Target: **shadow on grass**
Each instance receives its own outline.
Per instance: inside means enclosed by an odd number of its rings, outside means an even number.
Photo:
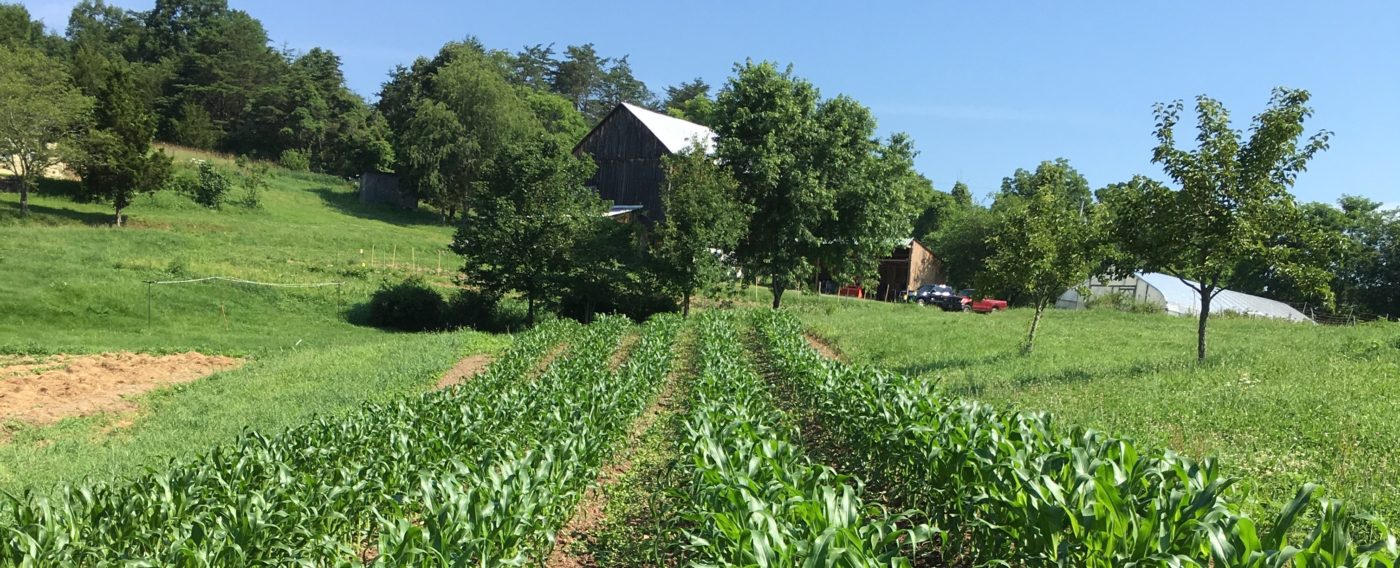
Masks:
[[[113,222],[114,214],[99,212],[87,212],[35,204],[31,202],[29,206],[29,215],[26,222],[42,224],[64,224],[74,222],[91,226],[110,226]],[[21,214],[17,196],[13,201],[6,200],[0,207],[0,222],[13,222],[24,218]]]
[[[441,217],[431,212],[420,210],[404,210],[386,205],[372,205],[361,203],[355,193],[338,191],[325,186],[310,189],[327,205],[344,214],[360,218],[380,221],[400,226],[421,226],[442,225]]]

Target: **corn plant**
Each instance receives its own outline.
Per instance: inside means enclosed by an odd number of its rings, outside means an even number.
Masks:
[[[1045,413],[1003,412],[979,403],[940,396],[932,381],[826,360],[807,345],[795,317],[781,313],[757,313],[756,318],[769,364],[779,379],[796,387],[851,464],[895,501],[917,511],[946,532],[941,548],[945,557],[987,565],[1131,566],[1135,565],[1272,567],[1395,566],[1397,552],[1396,537],[1378,517],[1351,513],[1337,501],[1313,501],[1316,485],[1303,486],[1292,503],[1265,525],[1244,514],[1228,494],[1234,480],[1223,475],[1214,460],[1195,461],[1173,453],[1155,451],[1087,429],[1060,427]],[[1361,525],[1382,536],[1376,543],[1359,543],[1349,530]],[[1299,526],[1309,506],[1318,513],[1310,526]]]
[[[425,474],[411,515],[421,522],[407,523],[401,516],[383,518],[377,566],[491,566],[518,565],[549,551],[556,531],[569,518],[578,500],[634,420],[657,394],[670,367],[673,340],[681,322],[677,317],[667,316],[654,318],[647,326],[627,362],[613,375],[600,358],[575,359],[542,377],[539,414],[531,432],[476,463],[460,463],[444,474]],[[605,357],[613,350],[596,348],[593,353]],[[591,328],[608,325],[608,320]]]
[[[684,429],[690,458],[685,464],[691,480],[686,491],[689,503],[683,514],[690,540],[687,546],[697,564],[711,566],[910,566],[909,557],[919,542],[929,539],[928,527],[900,527],[904,519],[863,501],[860,482],[808,460],[792,441],[796,433],[776,406],[763,381],[743,359],[743,344],[731,316],[711,311],[700,318],[699,376],[695,379]]]
[[[253,432],[189,461],[125,481],[89,483],[61,488],[53,497],[31,491],[0,501],[0,566],[134,566],[149,565],[246,566],[301,565],[312,559],[329,566],[355,558],[377,533],[383,517],[407,514],[425,472],[447,471],[456,463],[482,459],[533,426],[519,414],[540,409],[533,382],[522,380],[548,349],[579,330],[575,324],[553,323],[519,337],[503,358],[474,380],[447,390],[366,407],[358,413],[338,418],[323,417],[270,438]],[[621,333],[621,325],[609,327],[614,343]]]

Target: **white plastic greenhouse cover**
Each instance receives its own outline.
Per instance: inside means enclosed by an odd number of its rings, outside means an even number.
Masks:
[[[1212,314],[1234,312],[1255,316],[1275,318],[1303,322],[1313,321],[1301,312],[1282,302],[1229,290],[1222,290],[1212,301],[1210,310]],[[1199,296],[1197,292],[1177,277],[1159,273],[1139,273],[1138,278],[1159,291],[1165,299],[1167,312],[1178,315],[1196,315],[1199,311]],[[1187,280],[1192,286],[1197,284]]]

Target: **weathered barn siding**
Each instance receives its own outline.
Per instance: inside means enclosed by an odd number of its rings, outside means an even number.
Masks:
[[[642,205],[643,220],[650,222],[661,221],[662,214],[661,188],[665,178],[660,165],[662,156],[669,153],[666,147],[630,112],[613,112],[595,127],[574,150],[575,155],[590,155],[599,168],[588,184],[596,189],[601,197],[617,205]]]
[[[876,290],[876,299],[891,301],[900,299],[903,293],[912,291],[926,284],[941,284],[946,283],[942,262],[930,250],[917,240],[910,240],[908,244],[895,248],[889,257],[881,259],[879,269],[880,281]]]

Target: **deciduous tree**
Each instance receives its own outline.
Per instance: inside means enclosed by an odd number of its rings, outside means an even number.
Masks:
[[[1023,347],[1025,354],[1032,351],[1041,319],[1046,309],[1067,289],[1083,283],[1100,263],[1099,245],[1101,238],[1086,180],[1065,159],[1040,164],[1034,172],[1019,170],[1005,182],[992,209],[997,219],[987,240],[992,251],[979,285],[984,289],[1008,291],[1013,290],[1032,305],[1034,313]]]
[[[21,215],[29,213],[29,195],[46,169],[60,163],[60,145],[69,142],[82,128],[93,101],[79,92],[65,72],[63,64],[29,48],[12,49],[0,45],[0,160],[19,177]]]
[[[571,254],[577,241],[587,235],[588,227],[600,218],[604,204],[586,184],[595,169],[589,160],[572,156],[567,148],[552,137],[537,135],[528,139],[506,143],[497,157],[481,173],[479,186],[468,195],[463,220],[455,234],[452,249],[464,259],[463,280],[487,293],[519,292],[528,302],[528,319],[533,324],[539,307],[548,301],[559,279],[572,272]]]
[[[1309,263],[1298,247],[1289,246],[1278,238],[1281,233],[1301,234],[1308,229],[1288,190],[1313,157],[1327,148],[1330,132],[1321,131],[1303,141],[1304,122],[1312,113],[1307,90],[1276,88],[1267,109],[1254,118],[1248,137],[1231,127],[1229,113],[1220,102],[1203,95],[1197,98],[1197,148],[1189,150],[1178,148],[1175,133],[1184,106],[1181,101],[1156,106],[1156,146],[1152,157],[1180,188],[1148,187],[1122,195],[1114,206],[1115,231],[1127,250],[1141,260],[1145,269],[1167,273],[1179,278],[1199,294],[1197,358],[1207,356],[1207,324],[1213,298],[1245,276],[1240,270],[1249,259],[1265,264],[1301,288],[1311,288],[1328,295],[1326,269]]]
[[[726,279],[730,266],[723,258],[733,251],[747,225],[748,206],[739,199],[739,187],[731,174],[706,154],[704,147],[697,143],[685,152],[663,158],[663,167],[666,177],[662,192],[663,205],[666,216],[656,229],[657,239],[652,252],[669,284],[682,296],[682,312],[688,316],[692,296],[698,291]]]

